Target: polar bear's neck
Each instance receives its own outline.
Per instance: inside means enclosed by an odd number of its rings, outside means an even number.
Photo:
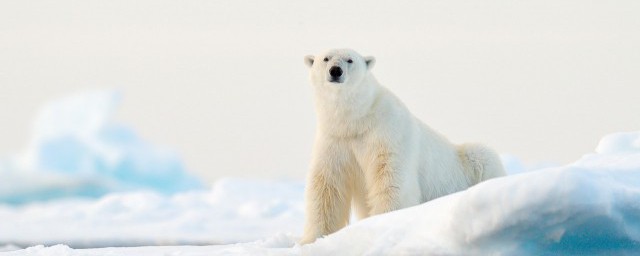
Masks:
[[[318,117],[318,131],[329,135],[341,137],[351,137],[360,135],[366,132],[371,127],[373,119],[373,108],[379,96],[380,86],[374,77],[369,73],[359,84],[349,85],[349,88],[345,88],[330,86],[318,86],[315,93],[316,99],[316,109]]]

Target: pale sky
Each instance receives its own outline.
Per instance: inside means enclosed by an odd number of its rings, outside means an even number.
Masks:
[[[146,140],[175,149],[183,157],[188,168],[209,181],[224,176],[302,179],[307,172],[315,128],[312,94],[302,57],[330,48],[347,47],[378,59],[373,72],[380,82],[400,97],[417,117],[455,142],[483,142],[503,153],[513,154],[530,163],[545,161],[568,163],[593,150],[602,136],[611,132],[640,130],[640,1],[449,1],[175,1],[157,0],[135,1],[10,1],[0,1],[0,155],[16,153],[26,146],[31,122],[38,107],[48,100],[74,92],[106,88],[120,89],[125,96],[116,119],[131,126]]]

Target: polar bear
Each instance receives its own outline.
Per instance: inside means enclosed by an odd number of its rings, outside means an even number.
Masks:
[[[348,224],[351,208],[355,209],[356,217],[362,218],[416,205],[452,193],[463,190],[484,180],[505,175],[504,169],[498,156],[493,150],[478,144],[453,145],[443,136],[418,120],[396,96],[378,83],[370,71],[375,63],[374,57],[363,57],[351,49],[335,49],[316,56],[305,56],[305,64],[310,68],[310,79],[314,91],[317,116],[317,130],[305,193],[306,207],[306,220],[303,237],[300,242],[304,244],[315,241],[318,237],[335,232]]]

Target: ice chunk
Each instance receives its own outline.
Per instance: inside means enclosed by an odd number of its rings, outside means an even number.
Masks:
[[[26,152],[15,159],[0,166],[0,172],[9,179],[0,180],[0,202],[18,203],[70,196],[81,196],[96,197],[111,191],[120,191],[140,189],[148,189],[168,194],[191,189],[203,188],[201,182],[186,171],[181,160],[175,152],[149,143],[140,138],[132,129],[111,119],[121,99],[120,93],[113,91],[97,91],[72,95],[47,103],[37,116],[33,128],[33,133]]]
[[[541,162],[534,164],[526,164],[520,159],[513,155],[509,154],[501,154],[500,157],[503,165],[508,175],[509,174],[517,174],[546,168],[558,166],[557,164],[550,162]]]
[[[636,153],[640,152],[640,132],[621,132],[619,133],[610,134],[601,139],[599,144],[596,149],[596,152],[602,154],[625,153]]]

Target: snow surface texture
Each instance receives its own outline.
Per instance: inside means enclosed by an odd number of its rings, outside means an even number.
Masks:
[[[187,244],[224,244],[236,242],[246,242],[271,236],[276,233],[297,233],[303,223],[303,184],[291,182],[275,182],[229,179],[224,179],[217,182],[211,190],[180,193],[172,196],[166,196],[156,193],[144,192],[113,193],[96,200],[77,200],[71,199],[24,205],[17,207],[0,207],[0,243],[4,242],[24,246],[39,244],[52,245],[62,243],[78,248],[109,246],[168,245]]]
[[[45,200],[71,196],[98,197],[110,192],[149,189],[167,194],[193,189],[202,188],[202,184],[195,178],[187,174],[179,157],[170,150],[150,144],[142,140],[129,128],[113,121],[112,117],[121,97],[119,93],[112,91],[99,91],[73,95],[47,103],[39,112],[33,126],[32,137],[26,151],[22,154],[0,162],[0,203],[20,204],[36,200]]]
[[[80,250],[61,245],[50,247],[39,246],[0,254],[5,255],[361,255],[479,255],[489,254],[520,255],[574,254],[581,255],[631,255],[640,253],[640,148],[634,141],[640,137],[640,132],[608,135],[600,143],[597,153],[587,155],[573,164],[523,173],[487,181],[464,191],[440,198],[418,206],[372,217],[349,226],[312,244],[303,246],[295,245],[296,236],[279,234],[261,241],[230,245],[192,247],[186,246],[168,247],[109,248]],[[257,188],[255,192],[262,192],[259,198],[264,199],[280,193],[301,193],[301,185],[297,184],[297,192],[288,190],[274,191],[275,187],[282,189],[290,185],[282,183],[274,187]],[[257,217],[272,216],[273,212],[284,213],[290,206],[301,207],[299,200],[297,204],[275,203],[262,212],[267,214]],[[283,221],[275,225],[292,226],[294,230],[301,227],[301,223]],[[227,185],[231,191],[234,186],[243,191],[243,181]],[[247,207],[249,214],[258,209],[266,209],[256,206]],[[139,216],[149,219],[154,217],[145,213]],[[52,220],[61,213],[52,212]],[[44,230],[58,230],[54,228],[40,227]],[[5,228],[2,223],[0,230],[16,230]],[[2,214],[16,209],[4,209]],[[3,215],[0,219],[6,221],[8,217]],[[193,209],[190,205],[183,210]],[[59,206],[64,210],[70,207]]]

